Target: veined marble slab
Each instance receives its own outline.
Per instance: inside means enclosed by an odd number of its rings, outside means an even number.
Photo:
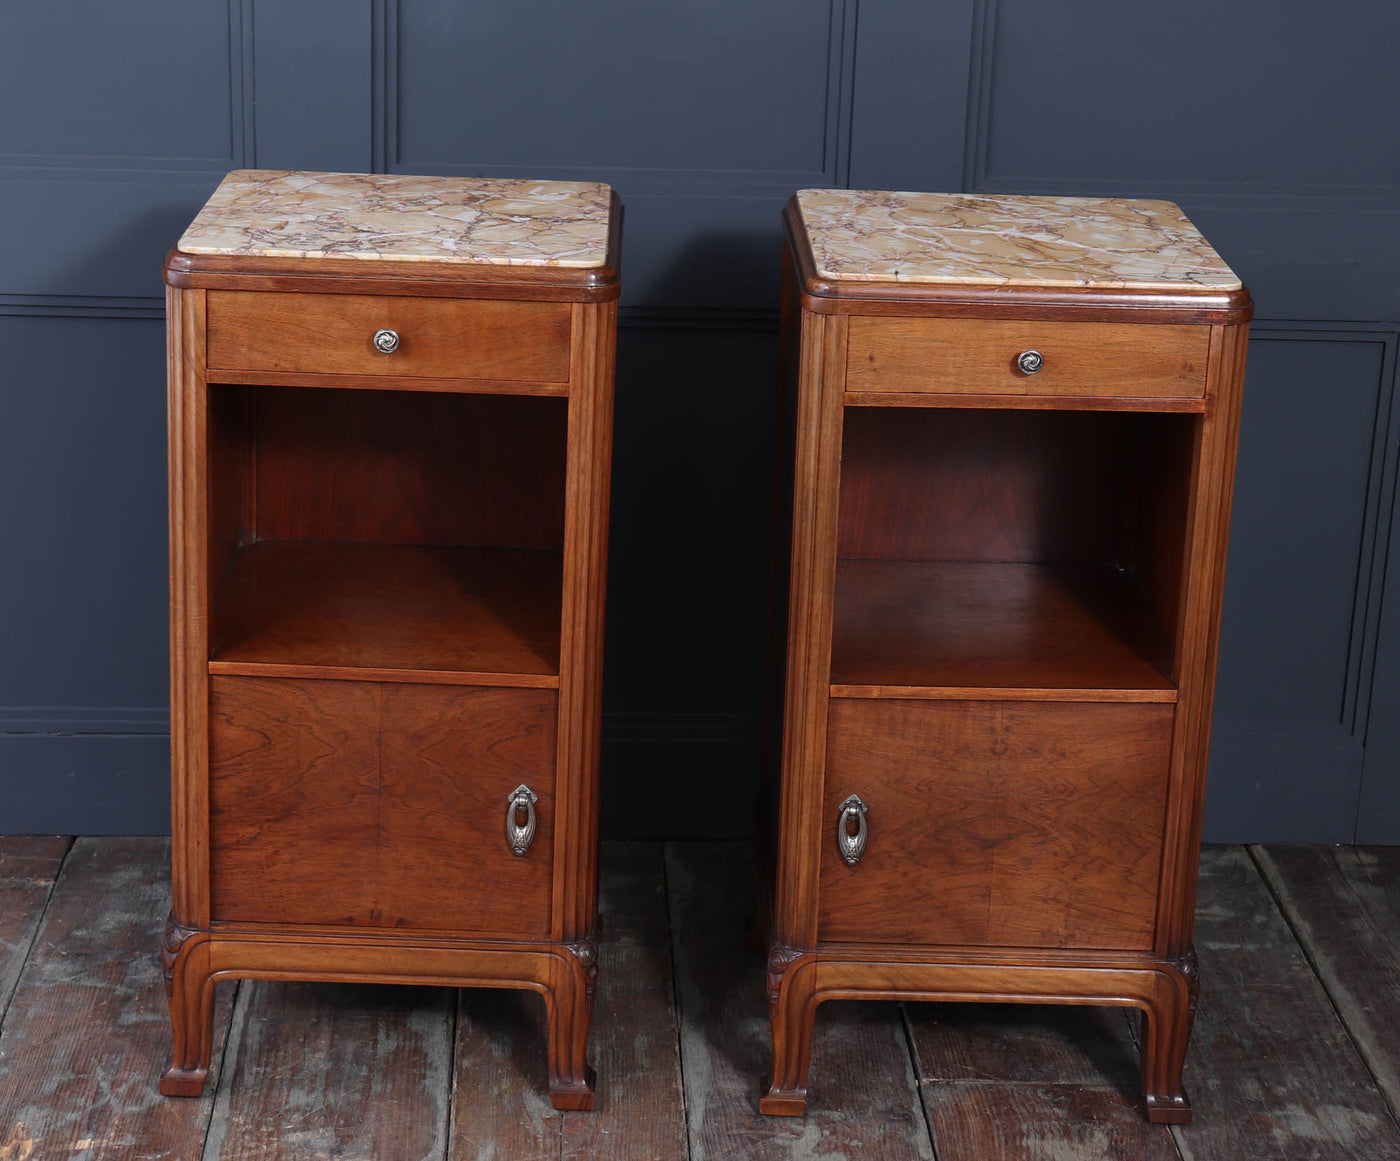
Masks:
[[[611,188],[601,183],[258,170],[242,170],[229,173],[180,239],[177,249],[187,254],[414,261],[521,266],[600,267],[606,262]]]
[[[837,281],[1088,287],[1171,290],[1204,288],[1223,291],[1240,288],[1241,282],[1173,202],[1150,200],[807,189],[796,195],[820,278]]]

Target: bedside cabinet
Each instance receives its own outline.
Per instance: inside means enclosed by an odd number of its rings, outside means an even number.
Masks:
[[[787,205],[784,304],[786,557],[778,563],[777,657],[771,716],[783,724],[767,892],[773,905],[768,980],[774,1056],[763,1112],[795,1115],[805,1107],[813,1016],[825,999],[868,998],[1122,1005],[1142,1010],[1142,1082],[1151,1121],[1189,1120],[1180,1078],[1198,985],[1191,939],[1203,791],[1249,302],[1247,291],[1175,206],[1167,202],[806,190]]]
[[[160,1084],[166,1095],[198,1095],[209,1065],[213,985],[235,977],[526,988],[547,1003],[550,1096],[558,1109],[594,1106],[585,1053],[595,976],[597,765],[620,208],[601,184],[245,171],[227,177],[167,259],[170,406],[173,909],[164,944],[175,1058]]]

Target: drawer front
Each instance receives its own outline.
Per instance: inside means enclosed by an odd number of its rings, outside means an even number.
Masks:
[[[216,677],[211,680],[210,844],[212,915],[216,921],[433,929],[471,934],[527,937],[548,935],[554,834],[555,691],[337,681]],[[524,856],[515,856],[506,839],[507,798],[523,782],[537,795],[535,836]]]
[[[1038,395],[1144,398],[1200,398],[1204,396],[1209,346],[1209,327],[1188,326],[941,319],[900,319],[856,316],[850,320],[846,380],[848,392]],[[1031,351],[1041,356],[1040,370],[1028,374],[1017,365],[1019,357]]]
[[[819,937],[823,940],[983,946],[1149,950],[1153,940],[1166,800],[1173,706],[1160,704],[832,700],[830,712],[820,879]],[[837,844],[840,806],[852,794],[866,803],[866,845],[858,863],[848,867]],[[856,831],[853,814],[843,829]]]
[[[207,365],[212,369],[521,381],[561,384],[569,381],[570,304],[411,297],[209,291],[207,297]],[[387,354],[374,347],[374,336],[384,329],[397,334],[398,348]]]

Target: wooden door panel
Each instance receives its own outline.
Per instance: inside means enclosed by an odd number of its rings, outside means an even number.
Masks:
[[[374,684],[336,681],[296,681],[213,677],[210,683],[210,841],[211,911],[214,921],[350,924],[374,923],[371,881],[377,860],[378,688]]]
[[[414,928],[517,937],[548,934],[552,866],[556,696],[553,691],[214,676],[211,680],[211,766],[210,781],[212,914],[215,921]],[[536,793],[537,834],[527,854],[517,857],[504,836],[508,795],[523,781]]]
[[[544,934],[548,933],[553,840],[556,694],[552,690],[474,689],[446,686],[384,684],[382,697],[380,830],[383,847],[394,856],[380,871],[382,897],[393,900],[394,921],[408,926],[506,934]],[[536,793],[537,832],[527,854],[517,857],[508,848],[505,831],[509,795],[523,783]]]
[[[1148,950],[1152,948],[1174,707],[1167,704],[960,702],[835,699],[830,707],[818,930],[822,941],[890,941],[929,944]],[[856,866],[848,868],[838,854],[836,831],[839,803],[856,793],[869,807],[867,851]]]

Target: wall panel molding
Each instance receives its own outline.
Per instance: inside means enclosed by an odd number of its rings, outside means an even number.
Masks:
[[[1360,801],[1396,475],[1398,429],[1393,386],[1400,333],[1394,324],[1260,321],[1251,329],[1251,377],[1246,386],[1243,425],[1207,802],[1206,837],[1212,841],[1353,841]],[[1272,344],[1288,344],[1283,353],[1264,355]]]
[[[402,111],[400,47],[404,0],[373,0],[373,80],[376,96],[372,106],[374,167],[382,172],[428,172],[452,176],[509,177],[531,172],[557,180],[604,181],[631,195],[692,194],[708,198],[733,199],[785,197],[798,188],[809,186],[841,186],[849,183],[854,69],[859,0],[827,0],[823,14],[826,31],[825,88],[820,101],[811,102],[823,118],[820,163],[809,168],[693,168],[603,163],[596,165],[559,165],[542,158],[538,166],[504,163],[487,156],[472,158],[405,158],[400,139]]]
[[[1130,172],[1083,173],[1067,178],[1026,171],[995,171],[992,162],[999,99],[998,78],[1006,73],[998,58],[1005,21],[1005,0],[974,0],[966,124],[963,190],[978,193],[1034,193],[1070,195],[1111,190],[1115,196],[1156,197],[1224,207],[1244,205],[1259,209],[1307,209],[1330,210],[1396,208],[1400,203],[1400,178],[1381,182],[1353,182],[1251,179],[1227,180],[1145,179]],[[1222,106],[1219,124],[1227,127],[1238,111]],[[1193,78],[1183,77],[1183,84],[1193,84]],[[1113,51],[1100,44],[1099,52]]]

